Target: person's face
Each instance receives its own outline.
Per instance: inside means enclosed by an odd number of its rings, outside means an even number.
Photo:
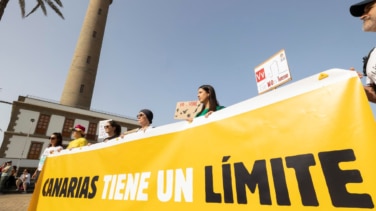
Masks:
[[[75,139],[82,137],[82,136],[80,131],[73,130],[75,131],[72,131],[72,137]]]
[[[116,128],[112,127],[110,123],[106,123],[104,126],[105,132],[109,134],[109,133],[113,133],[115,129]]]
[[[51,144],[51,145],[55,145],[57,142],[57,137],[53,134],[52,134],[49,139]]]
[[[372,2],[365,6],[363,15],[360,17],[363,22],[363,31],[368,32],[376,32],[376,2]]]
[[[209,98],[209,93],[204,90],[205,89],[199,88],[198,91],[198,96],[197,96],[199,101],[202,103],[204,103],[208,102]]]
[[[138,121],[141,126],[148,126],[150,124],[146,116],[143,112],[140,112],[137,116]]]

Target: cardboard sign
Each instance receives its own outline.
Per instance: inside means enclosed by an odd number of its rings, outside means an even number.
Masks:
[[[201,111],[202,107],[202,104],[198,101],[187,101],[183,102],[178,102],[176,106],[174,117],[174,119],[181,119],[194,118],[197,113]]]
[[[291,80],[291,77],[287,62],[285,51],[282,49],[277,53],[254,69],[257,86],[259,94],[263,93],[267,91],[275,88]]]

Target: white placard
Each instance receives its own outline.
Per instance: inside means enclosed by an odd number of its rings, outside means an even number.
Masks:
[[[106,122],[111,121],[111,119],[107,120],[105,120],[99,121],[98,128],[98,139],[103,139],[107,137],[108,137],[108,135],[105,131],[104,126],[108,123]]]
[[[257,86],[259,94],[263,93],[269,90],[274,89],[279,86],[291,80],[291,76],[288,65],[284,48],[277,53],[254,69]]]

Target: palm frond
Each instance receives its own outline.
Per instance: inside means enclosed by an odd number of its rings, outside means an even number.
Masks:
[[[38,3],[25,17],[27,17],[36,11],[40,6]]]
[[[63,5],[61,1],[59,0],[53,0],[61,7],[63,7]]]
[[[55,12],[56,13],[63,19],[64,19],[64,17],[63,15],[55,4],[50,0],[37,0],[37,4],[33,9],[32,11],[28,13],[27,17],[31,14],[35,12],[40,6],[45,16],[46,15],[47,17],[47,8],[46,10],[45,1]],[[56,3],[57,4],[62,7],[62,4],[60,0],[54,0]]]
[[[63,19],[64,19],[64,16],[63,15],[55,4],[50,0],[46,0],[46,1],[48,4],[55,12],[56,13]]]
[[[1,20],[1,19],[4,13],[6,7],[9,1],[10,0],[0,0],[0,22]]]
[[[25,0],[19,0],[20,10],[21,8],[21,15],[23,19],[25,16]]]
[[[28,17],[28,16],[32,14],[40,7],[45,16],[47,16],[47,11],[45,3],[47,3],[51,9],[55,11],[63,20],[64,18],[64,17],[62,13],[59,9],[58,7],[63,7],[61,0],[35,0],[38,2],[37,3],[31,11],[26,15],[25,16],[26,10],[26,5],[25,0],[19,0],[20,10],[21,8],[21,14],[22,18]],[[10,0],[0,0],[0,22],[1,20],[7,5]]]
[[[36,0],[39,2],[37,3],[41,5],[41,8],[45,16],[47,16],[47,11],[44,3],[43,0]]]

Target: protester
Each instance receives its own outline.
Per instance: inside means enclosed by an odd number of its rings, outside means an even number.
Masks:
[[[109,135],[103,141],[105,142],[109,140],[114,139],[120,136],[121,134],[121,126],[116,122],[112,120],[109,120],[104,126],[105,132]]]
[[[153,112],[151,110],[147,109],[142,109],[137,116],[138,122],[139,123],[141,127],[139,128],[137,132],[141,133],[145,133],[146,131],[151,129],[152,128],[153,128],[151,124],[152,124],[153,116]]]
[[[49,154],[60,152],[63,148],[62,142],[63,142],[62,134],[57,132],[55,132],[49,137],[50,143],[43,153],[40,157],[37,169],[36,170],[32,176],[33,179],[37,180],[42,169],[44,164],[45,160]]]
[[[67,149],[71,149],[79,147],[85,146],[89,143],[88,142],[84,136],[85,136],[85,127],[79,124],[70,130],[72,130],[72,136],[74,140],[73,140],[68,144]]]
[[[22,183],[23,193],[27,193],[27,186],[31,185],[30,184],[30,175],[29,170],[25,169],[21,175],[18,179],[16,183],[17,188],[16,191],[18,191]]]
[[[351,6],[350,9],[350,13],[355,17],[359,17],[363,22],[363,31],[368,32],[376,32],[376,9],[375,5],[376,1],[374,0],[365,0]],[[359,77],[361,78],[366,75],[366,85],[363,86],[367,97],[370,102],[376,103],[376,52],[372,49],[367,56],[363,58],[363,74],[358,72]],[[350,68],[351,70],[355,70],[354,68]]]
[[[214,112],[219,110],[225,108],[224,106],[220,106],[219,102],[218,102],[214,88],[210,85],[203,85],[198,88],[198,100],[203,104],[202,109],[201,111],[197,113],[195,117],[205,116],[206,118]]]
[[[133,133],[144,133],[151,130],[154,127],[150,124],[152,124],[153,117],[153,113],[151,110],[147,109],[141,109],[137,115],[138,123],[140,124],[140,128],[137,128],[133,130],[124,132],[121,136],[123,138],[125,135]]]

